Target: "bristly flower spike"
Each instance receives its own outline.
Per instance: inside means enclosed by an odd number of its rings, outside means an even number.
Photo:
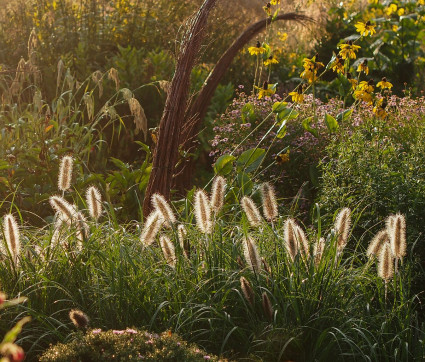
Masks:
[[[143,228],[142,231],[140,239],[144,246],[148,246],[152,244],[155,240],[155,238],[159,231],[161,226],[164,221],[161,214],[157,210],[153,210],[149,215],[146,220]]]
[[[210,203],[206,194],[203,190],[198,190],[195,194],[195,203],[194,201],[195,216],[198,228],[205,234],[209,234],[212,232],[211,213]]]
[[[343,208],[338,214],[336,218],[334,226],[335,232],[337,239],[337,253],[341,253],[347,244],[350,230],[351,222],[351,210],[348,208]]]
[[[245,259],[250,267],[254,272],[258,274],[260,272],[261,268],[261,261],[255,241],[249,236],[246,236],[243,240],[243,247]]]
[[[255,295],[253,290],[250,284],[246,278],[242,276],[240,279],[241,289],[243,294],[245,298],[252,307],[254,305]]]
[[[101,195],[98,189],[94,186],[91,186],[87,189],[86,194],[86,200],[89,211],[91,217],[96,221],[98,220],[102,213]]]
[[[297,226],[295,222],[292,218],[290,218],[285,221],[283,229],[284,233],[284,240],[286,249],[290,256],[292,261],[294,261],[296,256],[298,253],[298,244],[297,240],[296,231]]]
[[[266,292],[263,292],[262,297],[262,304],[263,310],[267,318],[270,322],[273,320],[273,315],[274,313],[272,305],[270,300]]]
[[[387,293],[387,286],[388,282],[393,276],[393,257],[390,244],[386,243],[382,248],[382,249],[379,256],[378,275],[384,280],[385,284],[385,299],[386,301]]]
[[[222,208],[224,204],[224,200],[226,184],[226,180],[221,176],[216,176],[214,180],[212,185],[211,200],[211,207],[215,214],[218,214]]]
[[[179,241],[180,246],[186,258],[190,259],[190,247],[189,242],[187,239],[187,231],[184,225],[183,224],[179,224],[177,228],[177,233]]]
[[[62,197],[58,196],[52,196],[49,198],[49,202],[53,209],[60,214],[63,221],[64,221],[68,224],[70,224],[76,219],[77,215],[76,207],[68,202]]]
[[[169,227],[176,222],[176,218],[172,210],[170,205],[167,201],[164,196],[158,193],[154,193],[152,197],[152,203],[155,209],[159,211],[163,218],[165,222],[165,227]]]
[[[398,268],[398,260],[402,259],[406,254],[407,245],[406,244],[406,224],[405,217],[401,214],[397,213],[388,223],[392,223],[392,228],[388,230],[390,237],[390,241],[391,249],[392,253],[395,258],[395,271],[397,274]]]
[[[278,207],[276,199],[275,192],[273,186],[266,182],[262,184],[261,191],[263,209],[263,213],[265,217],[269,222],[273,222],[278,216]]]
[[[21,247],[20,238],[19,228],[15,218],[12,214],[8,214],[4,216],[4,233],[6,241],[7,246],[11,254],[15,266],[17,265]]]
[[[314,246],[314,258],[316,266],[319,265],[322,258],[325,247],[325,239],[322,237],[321,237]]]
[[[88,327],[89,319],[85,313],[80,310],[74,309],[69,312],[69,317],[72,322],[74,326],[80,329],[84,329]]]
[[[383,229],[378,232],[374,237],[370,243],[366,252],[366,253],[369,258],[378,257],[379,257],[380,253],[382,249],[386,243],[389,243],[390,239],[389,240],[389,235],[386,229]]]
[[[169,237],[165,235],[161,235],[160,238],[160,245],[163,252],[164,257],[169,265],[174,268],[176,264],[176,261],[175,248]]]
[[[241,200],[241,205],[246,215],[249,222],[252,227],[257,227],[261,224],[262,220],[261,215],[257,207],[254,202],[250,197],[246,196],[244,196]]]
[[[58,181],[58,189],[63,192],[67,191],[70,188],[71,184],[73,165],[74,160],[72,156],[64,156],[61,161],[59,172]]]

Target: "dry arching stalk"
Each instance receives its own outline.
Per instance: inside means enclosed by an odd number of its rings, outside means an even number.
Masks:
[[[207,234],[211,233],[212,229],[211,218],[211,212],[210,205],[207,194],[202,190],[198,190],[195,195],[194,210],[195,208],[195,216],[198,228],[204,233]]]
[[[348,208],[343,208],[338,214],[336,218],[334,226],[335,232],[337,239],[337,253],[341,253],[345,247],[347,243],[350,230],[351,222],[351,210]]]
[[[245,298],[249,303],[252,307],[254,305],[255,295],[253,290],[250,284],[246,278],[242,276],[240,279],[241,289],[243,294]]]
[[[273,320],[273,315],[274,313],[272,305],[270,300],[266,292],[263,292],[262,297],[262,304],[263,310],[267,318],[270,322]]]
[[[93,219],[97,221],[101,215],[102,214],[101,195],[98,189],[94,186],[91,186],[87,189],[86,194],[86,200],[90,215]]]
[[[165,198],[160,194],[157,193],[152,196],[152,203],[155,209],[159,212],[166,223],[164,224],[167,226],[172,226],[169,224],[173,224],[176,222],[176,218],[171,208],[171,207]]]
[[[290,256],[292,260],[293,261],[294,261],[296,256],[298,253],[298,247],[299,245],[297,241],[296,230],[297,226],[295,222],[292,218],[290,218],[285,221],[283,229],[284,233],[284,240],[286,249]]]
[[[247,217],[249,222],[252,227],[257,227],[262,224],[261,223],[262,220],[261,215],[253,200],[249,197],[248,196],[244,196],[241,200],[241,204],[244,211]]]
[[[59,190],[64,192],[66,191],[70,188],[71,184],[73,165],[74,160],[73,157],[69,156],[64,156],[61,161],[58,179],[58,186]]]
[[[184,225],[183,224],[179,224],[177,228],[177,233],[179,241],[180,246],[186,258],[190,259],[190,245],[188,240],[187,239],[187,231]]]
[[[261,190],[262,201],[263,209],[263,213],[265,217],[268,221],[272,222],[277,218],[278,214],[278,207],[276,199],[275,192],[273,186],[268,183],[263,183]]]
[[[259,273],[261,269],[261,260],[255,242],[250,236],[246,236],[243,240],[243,245],[244,255],[245,259],[250,267],[255,273]]]
[[[211,202],[211,207],[213,211],[217,214],[222,209],[224,202],[225,190],[226,184],[226,180],[221,176],[216,176],[212,185]]]
[[[67,202],[65,199],[59,196],[52,196],[49,198],[49,202],[53,209],[61,215],[62,220],[70,224],[76,219],[77,215],[76,207]]]
[[[374,237],[370,243],[366,252],[367,256],[370,258],[375,257],[379,257],[381,251],[383,246],[387,243],[389,243],[389,235],[386,229],[383,229],[378,232]]]
[[[160,245],[163,252],[163,254],[167,262],[170,266],[174,268],[176,264],[176,261],[175,248],[168,236],[162,235],[160,237]]]
[[[161,214],[156,210],[155,210],[151,212],[151,213],[147,218],[142,231],[140,239],[144,246],[148,246],[152,244],[154,242],[155,238],[159,231],[161,226],[164,221]]]
[[[142,131],[144,136],[145,142],[146,140],[148,128],[148,121],[146,116],[144,110],[137,99],[133,97],[128,100],[128,102],[131,114],[134,116],[134,122],[136,126],[136,133],[138,133],[141,129]]]
[[[12,259],[15,265],[17,264],[20,253],[21,246],[20,241],[20,237],[19,228],[15,218],[12,214],[8,214],[4,216],[4,234],[6,241],[6,243],[12,257]]]

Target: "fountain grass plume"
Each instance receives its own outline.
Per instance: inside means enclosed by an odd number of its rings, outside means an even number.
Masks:
[[[335,220],[334,228],[337,239],[337,249],[338,253],[341,253],[347,244],[350,230],[351,222],[351,210],[348,208],[343,208],[338,214]]]
[[[252,227],[257,227],[261,224],[262,220],[261,215],[257,207],[254,202],[250,197],[246,196],[244,196],[241,200],[241,205],[247,217],[248,221]]]
[[[296,231],[297,225],[294,220],[295,219],[290,218],[285,221],[283,229],[284,235],[285,248],[290,256],[292,261],[294,261],[296,256],[298,253],[298,244],[296,235]]]
[[[301,250],[303,255],[305,258],[309,258],[310,254],[309,246],[309,242],[302,228],[298,225],[296,225],[295,232],[297,240],[298,245]]]
[[[158,193],[156,193],[152,195],[152,199],[151,200],[154,207],[154,208],[160,212],[165,222],[165,226],[167,227],[172,226],[169,224],[173,224],[176,222],[176,218],[169,203],[167,201],[164,196]]]
[[[212,232],[211,213],[210,203],[206,194],[203,190],[198,190],[195,194],[195,200],[194,204],[195,216],[198,228],[205,234],[209,234]]]
[[[175,249],[174,245],[171,241],[169,237],[165,235],[161,235],[160,238],[160,245],[165,259],[170,266],[174,268],[176,264],[176,260]]]
[[[253,290],[249,282],[246,278],[242,276],[240,279],[241,289],[243,294],[245,298],[252,307],[254,305],[255,295]]]
[[[393,225],[389,232],[391,249],[394,257],[399,259],[405,256],[407,247],[406,244],[406,224],[405,217],[401,214],[396,214],[393,219]]]
[[[263,210],[264,217],[270,222],[273,222],[278,216],[278,207],[275,194],[275,191],[272,185],[266,182],[262,184],[261,191]]]
[[[378,275],[386,282],[392,278],[393,276],[394,269],[393,268],[393,257],[390,244],[386,243],[382,248],[381,252],[380,252],[379,256]]]
[[[12,258],[15,265],[17,265],[20,252],[21,248],[20,235],[19,228],[15,218],[12,214],[8,214],[4,216],[4,235],[6,240],[6,244],[10,252]]]
[[[76,219],[77,215],[76,207],[68,202],[63,197],[55,195],[49,198],[49,202],[53,209],[60,214],[63,220],[64,221],[68,224],[70,224]]]
[[[101,195],[98,189],[94,186],[90,186],[86,191],[86,200],[89,212],[91,217],[96,221],[98,220],[102,213]]]
[[[379,257],[381,251],[384,245],[390,241],[389,235],[387,229],[383,229],[378,232],[374,237],[370,243],[367,249],[366,253],[369,258],[378,257]]]
[[[263,311],[265,315],[270,322],[273,321],[273,317],[274,311],[270,300],[266,292],[263,292],[262,297],[262,305]]]
[[[155,240],[155,238],[159,231],[164,221],[162,214],[157,210],[155,210],[150,213],[146,219],[141,235],[140,239],[144,246],[148,246],[152,244]]]
[[[74,309],[69,312],[69,317],[72,322],[74,326],[80,329],[86,329],[88,325],[89,321],[89,319],[87,315],[83,312],[82,311],[77,309]]]
[[[69,156],[64,156],[61,160],[58,179],[58,188],[59,190],[64,192],[68,190],[70,188],[71,184],[73,165],[74,160],[73,157],[68,155]]]
[[[190,246],[189,241],[187,238],[187,231],[184,225],[183,224],[179,224],[177,228],[177,234],[180,246],[186,258],[190,259]]]
[[[321,259],[323,255],[325,247],[325,240],[322,236],[316,243],[314,246],[314,252],[313,250],[314,256],[314,260],[316,265],[320,264]]]
[[[212,185],[211,200],[211,207],[213,211],[217,214],[222,208],[224,204],[224,200],[226,184],[226,180],[221,176],[216,176],[214,180]]]
[[[249,266],[255,273],[259,273],[261,269],[261,261],[255,241],[249,236],[246,236],[243,240],[243,247],[245,260],[246,260]]]

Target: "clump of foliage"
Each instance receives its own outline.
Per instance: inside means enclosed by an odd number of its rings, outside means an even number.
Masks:
[[[199,362],[207,360],[212,361],[220,361],[216,356],[208,354],[200,349],[195,345],[189,344],[181,339],[178,335],[169,331],[161,334],[151,333],[130,328],[123,330],[115,330],[103,331],[99,329],[93,329],[88,331],[83,335],[78,335],[73,341],[66,344],[58,344],[50,348],[40,357],[40,361],[46,362],[53,361],[59,362],[74,361],[84,361],[91,362],[108,360],[109,361],[184,361]]]

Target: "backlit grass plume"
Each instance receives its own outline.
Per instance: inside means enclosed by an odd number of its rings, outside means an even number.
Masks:
[[[74,160],[72,156],[64,156],[61,161],[59,172],[58,181],[58,187],[60,191],[64,192],[70,188],[71,184],[73,165]]]
[[[55,219],[55,221],[53,225],[53,232],[50,244],[51,248],[55,248],[59,243],[60,245],[61,230],[64,222],[62,218],[60,213],[57,213]]]
[[[262,297],[262,303],[263,311],[265,315],[270,322],[273,321],[273,317],[274,311],[270,300],[266,292],[263,292]]]
[[[261,261],[255,241],[249,236],[246,236],[243,240],[243,245],[244,255],[245,259],[249,266],[255,273],[259,273],[261,269]]]
[[[309,247],[309,243],[307,238],[302,228],[298,225],[296,225],[295,231],[298,244],[301,250],[304,257],[307,258],[308,258],[310,254]]]
[[[343,208],[338,214],[336,218],[334,226],[335,232],[337,239],[337,249],[338,253],[341,253],[345,247],[347,243],[350,230],[351,222],[351,210],[348,208]]]
[[[214,180],[212,185],[211,200],[211,207],[213,211],[217,214],[222,208],[224,204],[224,200],[226,184],[226,180],[221,176],[216,176]]]
[[[322,236],[316,243],[314,246],[314,260],[316,265],[320,264],[321,259],[323,255],[325,247],[325,240]]]
[[[171,241],[169,237],[165,235],[161,235],[160,238],[160,245],[165,259],[170,266],[174,268],[176,264],[176,260],[175,249],[174,245]]]
[[[262,220],[261,215],[257,207],[254,202],[250,197],[246,196],[244,196],[241,200],[241,205],[244,211],[251,226],[254,227],[261,225]]]
[[[162,216],[158,210],[155,210],[150,213],[146,219],[141,235],[140,239],[144,246],[148,246],[152,244],[155,240],[155,238],[159,231],[162,224],[163,224],[164,220]]]
[[[389,280],[393,277],[393,256],[391,251],[391,247],[390,245],[386,243],[382,248],[381,253],[380,251],[379,257],[378,274],[383,280],[387,282]]]
[[[212,229],[211,216],[211,210],[210,205],[207,194],[202,190],[198,190],[195,194],[195,200],[194,204],[195,216],[198,228],[204,233],[207,234],[211,233]]]
[[[177,233],[179,241],[180,246],[184,253],[185,257],[190,258],[190,246],[189,241],[187,238],[187,231],[184,225],[183,224],[179,224],[177,228]]]
[[[101,195],[98,189],[94,186],[90,186],[86,191],[86,200],[88,208],[90,215],[93,219],[97,221],[101,215],[102,213]]]
[[[278,207],[276,199],[275,192],[273,186],[268,183],[263,183],[261,189],[262,202],[263,210],[264,217],[269,221],[271,222],[275,220],[277,218],[278,214]]]
[[[167,226],[172,226],[169,224],[173,224],[176,222],[176,218],[174,214],[170,205],[164,197],[164,196],[158,193],[154,193],[152,197],[152,203],[155,209],[158,210],[165,222],[166,227]]]
[[[298,253],[298,245],[296,232],[297,226],[295,222],[292,218],[290,218],[285,221],[283,229],[284,235],[284,239],[285,247],[288,253],[292,260],[294,262],[295,258]]]
[[[77,215],[76,207],[75,206],[71,204],[62,197],[55,195],[57,196],[52,196],[49,198],[49,202],[52,207],[55,211],[59,213],[63,221],[64,221],[68,224],[70,224],[76,219]]]
[[[254,305],[255,295],[253,290],[249,282],[246,278],[242,276],[240,279],[241,289],[243,294],[245,298],[252,307]]]
[[[69,317],[72,322],[74,326],[80,329],[84,329],[88,327],[89,320],[88,316],[83,312],[80,310],[74,309],[69,312]]]
[[[8,214],[4,216],[4,236],[6,240],[6,243],[11,255],[14,264],[17,265],[19,256],[21,248],[19,228],[15,218],[12,214]]]
[[[76,219],[76,230],[77,228],[76,236],[78,241],[82,242],[87,240],[89,236],[89,227],[87,223],[87,221],[85,217],[81,212],[77,212]]]
[[[391,249],[392,253],[395,258],[395,271],[397,274],[398,266],[398,261],[403,258],[406,254],[407,245],[406,244],[406,224],[405,217],[401,214],[396,214],[393,218],[389,223],[393,224],[391,229],[389,231]]]
[[[381,251],[384,245],[390,241],[389,236],[389,235],[386,229],[383,229],[378,232],[374,237],[370,243],[366,252],[367,256],[370,258],[375,257],[379,257]]]

